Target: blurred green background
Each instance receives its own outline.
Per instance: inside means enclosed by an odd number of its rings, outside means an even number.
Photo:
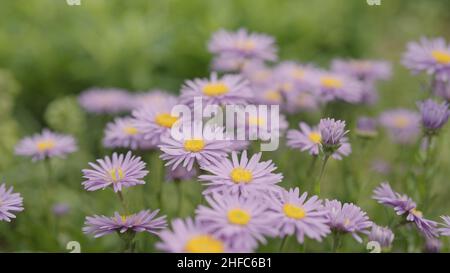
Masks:
[[[44,126],[77,135],[83,148],[83,136],[87,118],[77,105],[74,95],[91,86],[124,88],[133,91],[146,90],[157,87],[177,92],[184,79],[207,75],[211,56],[206,49],[206,43],[213,32],[221,28],[234,29],[245,27],[252,31],[268,33],[276,38],[281,60],[291,59],[325,65],[334,57],[379,58],[390,60],[394,65],[394,75],[391,81],[382,85],[380,103],[365,113],[376,113],[387,107],[403,106],[412,108],[420,96],[421,77],[414,78],[399,63],[405,44],[422,36],[439,36],[450,37],[450,0],[381,0],[381,6],[369,6],[365,0],[210,0],[206,1],[198,0],[81,0],[81,6],[69,6],[64,0],[15,0],[0,2],[0,177],[16,185],[18,190],[27,189],[29,193],[25,200],[26,206],[41,198],[38,194],[33,195],[31,189],[45,177],[43,166],[14,157],[12,148],[21,136],[39,131]],[[80,206],[72,216],[58,224],[66,226],[58,242],[52,242],[52,238],[37,238],[36,234],[45,234],[46,230],[36,224],[32,235],[28,229],[37,221],[31,217],[20,217],[11,225],[18,226],[14,231],[0,222],[0,251],[64,251],[64,241],[77,239],[91,251],[106,250],[117,242],[110,238],[93,241],[80,233],[84,214],[105,213],[114,209],[103,196],[111,193],[80,193],[80,169],[86,167],[86,162],[93,159],[93,155],[83,150],[71,156],[71,161],[53,160],[57,170],[56,177],[61,180],[56,199]],[[442,145],[441,166],[450,164],[448,153],[449,144],[447,139]],[[448,211],[448,202],[434,213],[433,218]],[[449,174],[445,169],[440,175],[442,184]],[[400,150],[383,151],[387,158]],[[197,186],[194,182],[188,188],[194,193]],[[373,177],[374,183],[379,183],[381,178]],[[295,174],[286,174],[286,178],[294,178]],[[447,184],[442,191],[449,193]],[[34,210],[30,204],[25,210]],[[293,152],[290,156],[299,156]],[[367,198],[372,188],[368,189]],[[378,156],[375,150],[373,157]]]

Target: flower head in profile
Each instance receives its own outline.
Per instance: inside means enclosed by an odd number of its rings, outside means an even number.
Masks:
[[[280,188],[277,185],[283,178],[282,174],[274,173],[276,167],[271,160],[267,161],[260,161],[261,159],[262,153],[255,154],[249,159],[247,156],[247,151],[243,151],[239,160],[237,152],[233,151],[232,154],[231,159],[228,158],[217,161],[210,165],[201,168],[211,174],[199,175],[199,181],[205,181],[207,188],[204,192],[205,195],[214,192],[229,192],[232,194],[237,194],[247,196],[254,194],[265,194],[269,192],[278,190]]]
[[[294,129],[288,130],[287,137],[287,145],[292,148],[296,149],[300,149],[300,151],[308,151],[309,154],[315,156],[319,155],[322,141],[322,136],[317,126],[315,127],[311,127],[307,124],[303,122],[299,122],[299,130]],[[349,142],[347,137],[342,137],[340,141],[340,146],[330,155],[335,159],[339,160],[351,153],[351,146]]]
[[[376,137],[378,133],[377,128],[378,121],[376,119],[362,116],[358,118],[355,132],[359,137],[364,138],[371,138]]]
[[[384,227],[373,224],[372,227],[371,231],[368,237],[369,241],[375,241],[379,243],[382,248],[389,249],[391,246],[394,239],[394,234],[391,229],[387,228],[389,227]]]
[[[277,59],[275,43],[274,38],[264,34],[254,33],[250,33],[245,29],[239,29],[238,31],[234,32],[224,30],[220,30],[214,33],[208,45],[209,51],[214,54],[234,59],[238,57],[254,60],[261,60],[274,61]]]
[[[148,149],[154,147],[154,145],[150,140],[145,140],[140,132],[134,125],[134,119],[127,117],[117,117],[114,121],[107,124],[104,135],[103,143],[105,147],[110,148],[129,148],[134,150],[139,149]]]
[[[256,249],[259,243],[266,243],[264,236],[275,236],[276,232],[272,225],[273,219],[267,216],[267,206],[260,197],[253,196],[245,197],[234,194],[226,193],[222,194],[215,193],[205,197],[210,207],[201,205],[196,209],[197,220],[204,226],[205,230],[213,234],[230,242],[232,248],[241,249]]]
[[[279,231],[279,236],[283,237],[295,234],[299,243],[303,243],[305,236],[314,240],[321,241],[326,235],[330,233],[330,229],[327,223],[327,219],[326,217],[327,211],[323,209],[321,200],[319,200],[317,196],[313,196],[307,199],[307,193],[300,194],[299,188],[284,190],[272,193],[269,200],[271,213],[270,212],[268,217],[273,218],[273,224],[275,225],[275,229]]]
[[[409,144],[414,142],[417,138],[420,133],[420,123],[421,119],[420,115],[416,112],[405,109],[392,109],[394,110],[389,110],[382,113],[379,118],[380,125],[387,129],[390,137],[395,143],[404,144]]]
[[[133,98],[127,91],[119,89],[112,89],[114,88],[106,89],[92,88],[82,92],[79,96],[78,99],[81,106],[83,108],[88,112],[98,114],[114,114],[128,111],[132,108],[133,104]]]
[[[367,216],[366,212],[362,211],[360,207],[350,203],[346,203],[342,204],[339,200],[325,200],[325,208],[327,211],[327,222],[331,229],[337,232],[350,233],[360,244],[362,240],[358,233],[369,234],[368,228],[372,227],[372,223]]]
[[[52,132],[48,129],[44,129],[41,134],[35,134],[30,137],[26,137],[19,142],[15,148],[15,153],[18,155],[31,157],[33,161],[40,160],[53,157],[64,157],[68,154],[75,152],[77,150],[77,146],[75,140],[72,136],[68,135],[60,134]]]
[[[165,252],[176,253],[214,253],[237,252],[246,252],[246,250],[240,249],[231,249],[229,242],[211,233],[206,231],[204,226],[197,221],[192,220],[191,218],[184,219],[186,220],[178,219],[173,220],[171,224],[172,230],[167,229],[158,234],[162,241],[156,244],[157,248]]]
[[[143,210],[135,214],[129,215],[121,215],[117,212],[115,212],[113,217],[100,216],[96,215],[90,217],[86,217],[85,226],[82,231],[86,234],[91,234],[96,238],[116,232],[121,234],[128,231],[139,232],[149,232],[158,235],[160,230],[164,229],[167,225],[166,220],[166,216],[156,217],[159,211],[160,210],[149,211],[151,210]]]
[[[349,132],[345,130],[345,125],[346,127],[345,121],[330,119],[332,118],[327,118],[325,119],[321,119],[319,125],[319,129],[321,136],[322,140],[321,143],[326,146],[335,146],[340,144],[342,139],[342,138]]]
[[[414,73],[425,72],[429,74],[441,74],[450,71],[450,47],[443,38],[437,38],[431,39],[421,38],[419,42],[412,42],[408,43],[406,52],[404,53],[402,61],[403,65],[409,69]]]
[[[361,81],[372,82],[378,80],[386,80],[390,78],[392,73],[391,65],[389,62],[380,60],[361,60],[353,59],[345,60],[341,59],[337,59],[332,62],[331,66],[331,70],[335,72],[342,73],[353,77]]]
[[[373,199],[377,200],[378,203],[393,207],[397,215],[405,215],[406,221],[415,223],[419,231],[421,231],[425,236],[430,237],[437,237],[437,223],[431,220],[424,218],[422,212],[418,210],[416,204],[409,196],[393,191],[389,183],[383,183],[374,190]]]
[[[246,105],[252,98],[253,94],[249,87],[249,82],[239,75],[225,75],[220,77],[214,72],[210,75],[210,79],[202,79],[198,78],[193,80],[186,81],[182,88],[180,98],[181,103],[189,105],[193,105],[195,98],[200,97],[204,105],[214,104],[215,105],[240,104]]]
[[[434,133],[435,132],[445,125],[448,120],[450,115],[450,111],[446,102],[438,103],[432,99],[428,99],[424,101],[417,104],[420,110],[422,119],[422,124],[426,131],[430,133]]]
[[[93,191],[106,188],[112,186],[115,192],[122,191],[123,188],[146,183],[143,179],[149,172],[145,170],[146,164],[140,159],[142,158],[134,156],[129,151],[126,155],[122,154],[113,153],[112,157],[105,156],[104,159],[98,159],[96,163],[89,163],[91,169],[82,169],[83,176],[86,180],[82,183],[87,191]]]
[[[1,184],[0,187],[0,221],[10,222],[12,218],[17,218],[13,212],[19,212],[24,210],[23,205],[23,199],[19,193],[13,192],[13,187],[7,188],[5,184]]]

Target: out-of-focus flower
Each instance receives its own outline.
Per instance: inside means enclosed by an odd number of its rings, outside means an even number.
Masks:
[[[429,238],[428,236],[425,240],[424,252],[429,253],[439,253],[441,250],[442,246],[442,242],[437,238]]]
[[[274,78],[274,73],[272,68],[266,65],[260,61],[254,61],[249,63],[242,68],[241,75],[248,80],[253,88],[257,87],[261,87],[270,85],[276,82]]]
[[[390,110],[384,112],[380,115],[379,120],[380,124],[387,129],[389,134],[391,138],[395,143],[404,144],[410,144],[414,142],[417,138],[420,133],[420,122],[421,118],[419,114],[416,112],[404,109],[396,109]]]
[[[167,229],[158,234],[162,241],[156,244],[156,247],[162,251],[174,253],[213,253],[236,252],[246,252],[246,250],[235,250],[230,248],[229,242],[226,241],[206,231],[204,226],[197,221],[193,221],[190,217],[185,220],[179,219],[173,220],[171,224],[172,230]]]
[[[434,94],[442,98],[448,102],[450,102],[450,79],[445,79],[441,80],[439,79],[435,81],[434,88]]]
[[[231,194],[238,194],[246,196],[253,194],[265,194],[269,192],[279,190],[279,186],[275,185],[280,182],[283,178],[282,174],[277,173],[273,173],[276,169],[276,167],[271,160],[260,162],[262,153],[255,154],[249,159],[247,156],[247,151],[243,151],[239,160],[237,153],[233,151],[232,154],[231,159],[224,159],[217,161],[210,165],[201,167],[211,174],[198,176],[200,181],[206,181],[205,185],[209,187],[204,192],[205,195],[213,192],[231,192]]]
[[[120,89],[106,89],[92,88],[82,92],[79,96],[79,103],[87,112],[99,114],[114,114],[131,110],[133,103],[133,98],[129,93],[124,90]]]
[[[327,223],[327,219],[326,217],[327,211],[323,209],[321,200],[319,200],[317,196],[313,196],[307,200],[307,194],[306,192],[301,195],[299,189],[295,187],[295,189],[284,190],[271,194],[270,199],[269,198],[271,212],[268,217],[273,218],[273,224],[275,225],[275,229],[279,231],[279,236],[283,237],[295,234],[299,243],[303,243],[305,236],[318,241],[322,241],[325,236],[330,233],[330,229]]]
[[[339,100],[350,103],[358,103],[362,102],[363,88],[362,84],[355,79],[349,76],[339,73],[330,72],[322,71],[318,71],[312,76],[313,78],[314,89],[317,93],[317,96],[324,102]]]
[[[355,132],[356,134],[357,135],[363,138],[372,138],[377,136],[378,135],[377,126],[377,120],[372,118],[366,117],[361,117],[357,119],[357,124]]]
[[[170,168],[166,168],[166,180],[169,181],[173,181],[177,180],[178,181],[189,180],[197,176],[197,170],[194,168],[189,171],[184,167],[183,166],[179,166],[174,169]]]
[[[162,110],[169,111],[169,113],[171,109],[167,109],[168,102],[175,101],[177,100],[176,96],[169,93],[169,91],[156,89],[145,92],[142,92],[133,94],[133,109],[137,109],[149,107],[154,108],[162,108]]]
[[[394,239],[394,234],[392,230],[387,227],[382,227],[375,224],[373,224],[372,227],[371,231],[368,237],[369,241],[375,241],[379,243],[381,247],[386,249],[390,249],[393,241]]]
[[[248,139],[253,140],[268,140],[275,137],[279,138],[285,132],[288,127],[288,123],[286,117],[282,114],[276,112],[272,112],[269,107],[264,115],[261,110],[259,113],[247,113],[245,112],[238,114],[237,123],[238,128],[242,128],[248,134]]]
[[[209,79],[202,79],[198,78],[193,80],[186,81],[182,88],[180,98],[180,102],[184,104],[191,105],[193,104],[196,97],[201,97],[205,106],[211,104],[217,105],[238,104],[247,104],[252,99],[253,95],[249,87],[249,82],[239,75],[226,75],[219,77],[216,73],[212,73]]]
[[[66,203],[57,203],[53,205],[52,210],[54,214],[55,215],[59,217],[65,215],[70,212],[70,206]]]
[[[128,187],[146,183],[143,179],[149,172],[145,170],[146,164],[141,159],[141,157],[134,156],[129,151],[126,155],[122,154],[113,153],[112,157],[105,156],[104,159],[97,159],[97,164],[89,162],[92,169],[82,169],[83,176],[86,180],[82,183],[87,191],[93,191],[106,188],[112,186],[115,192],[122,191],[123,187]]]
[[[19,212],[24,210],[23,205],[23,199],[20,194],[21,193],[17,193],[13,192],[13,186],[8,189],[7,189],[5,184],[4,183],[0,185],[0,221],[4,221],[8,222],[17,217],[12,213],[15,212]]]
[[[428,133],[434,133],[442,127],[443,127],[448,120],[450,115],[450,112],[448,108],[448,104],[446,102],[438,103],[431,99],[428,99],[424,101],[417,104],[420,110],[422,119],[422,124],[425,129]]]
[[[390,63],[386,61],[372,60],[361,60],[351,59],[347,60],[337,59],[332,62],[331,66],[331,70],[339,73],[343,73],[349,75],[358,79],[359,80],[372,82],[378,80],[386,80],[390,78],[392,73],[391,71],[392,69]]]
[[[394,192],[391,187],[388,183],[383,183],[374,190],[373,199],[378,200],[378,203],[393,207],[397,215],[405,215],[407,221],[415,223],[417,227],[425,236],[430,237],[437,237],[437,222],[430,220],[424,218],[422,212],[417,209],[417,205],[411,198],[404,194],[403,195],[397,192]]]
[[[244,197],[227,193],[221,194],[214,193],[210,196],[205,196],[206,200],[211,207],[199,206],[196,211],[197,219],[204,227],[206,231],[211,233],[230,242],[232,248],[241,249],[239,248],[255,250],[259,243],[266,243],[264,236],[275,236],[277,232],[272,226],[273,220],[267,214],[267,207],[260,197],[252,196],[248,197]]]
[[[119,117],[112,122],[108,123],[106,127],[103,141],[103,145],[108,148],[129,148],[134,150],[139,149],[146,149],[151,147],[155,147],[153,142],[150,140],[145,140],[142,133],[134,126],[135,119],[128,117],[123,118]]]
[[[139,232],[149,232],[158,235],[160,231],[167,227],[166,216],[156,217],[159,211],[160,210],[149,211],[151,210],[143,210],[136,214],[128,215],[121,215],[117,212],[111,217],[101,216],[95,215],[91,217],[86,217],[85,226],[82,231],[86,234],[92,234],[96,238],[115,232],[124,233],[128,231]]]
[[[374,159],[371,164],[371,169],[375,172],[384,175],[388,175],[392,170],[391,164],[388,162],[384,160],[380,159]]]
[[[359,207],[355,205],[350,203],[346,203],[342,204],[339,200],[325,200],[325,209],[329,212],[326,214],[327,218],[327,223],[333,231],[341,232],[346,233],[350,233],[360,244],[362,240],[358,233],[369,234],[368,228],[372,227],[372,223],[367,216],[366,212],[362,211]]]
[[[237,57],[241,57],[246,59],[274,61],[277,59],[275,41],[273,37],[264,34],[254,33],[250,33],[245,29],[239,29],[238,31],[232,32],[224,30],[220,30],[214,33],[208,44],[208,48],[211,53],[224,56],[236,58]]]
[[[442,227],[438,229],[440,234],[443,236],[450,236],[450,216],[441,216],[442,221],[443,219]]]
[[[75,140],[72,136],[68,135],[60,134],[52,132],[48,129],[44,129],[41,134],[35,134],[30,137],[26,137],[17,144],[15,148],[15,153],[18,155],[31,157],[33,161],[42,160],[46,158],[57,157],[64,157],[68,154],[75,152],[77,148]]]
[[[402,61],[403,65],[414,72],[414,73],[425,72],[429,74],[436,74],[436,75],[450,71],[450,47],[443,38],[439,38],[431,39],[421,38],[420,42],[412,42],[408,43],[406,52],[404,53]]]

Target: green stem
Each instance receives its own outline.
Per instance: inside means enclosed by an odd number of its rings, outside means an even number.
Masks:
[[[135,237],[136,233],[133,231],[128,231],[119,235],[121,238],[123,242],[123,247],[122,252],[125,253],[131,253],[135,252],[136,244]]]
[[[282,253],[287,242],[288,238],[288,237],[289,236],[285,235],[282,240],[280,244],[279,251],[279,253]]]
[[[313,155],[313,157],[311,161],[306,174],[308,178],[313,172],[317,161],[318,156],[317,155]]]
[[[325,154],[323,159],[319,175],[317,181],[316,180],[314,191],[315,195],[316,195],[320,196],[321,190],[321,181],[324,173],[325,167],[327,163],[330,156],[331,155]]]
[[[182,185],[181,181],[177,179],[177,180],[174,181],[177,191],[178,200],[177,205],[177,216],[180,217],[181,217],[182,209],[183,196]]]
[[[422,172],[420,177],[418,186],[420,195],[420,199],[423,205],[427,204],[428,199],[429,195],[429,191],[427,188],[427,175],[426,175],[430,167],[430,163],[432,162],[431,157],[431,155],[433,136],[427,134],[424,139],[426,140],[425,155],[425,157],[422,163]]]
[[[337,253],[341,243],[341,234],[340,234],[337,232],[333,232],[333,248],[332,246],[333,253]]]
[[[118,191],[117,194],[119,198],[125,214],[127,216],[129,211],[128,208],[127,203],[126,203],[122,193],[122,191]]]

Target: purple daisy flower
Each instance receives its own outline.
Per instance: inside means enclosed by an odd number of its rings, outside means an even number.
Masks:
[[[26,137],[19,142],[15,148],[15,153],[18,155],[31,157],[33,161],[40,160],[53,157],[64,157],[68,154],[75,152],[77,148],[75,140],[72,136],[68,135],[60,134],[52,132],[48,129],[44,129],[41,134],[35,134],[30,137]]]
[[[442,243],[438,238],[428,237],[425,240],[424,252],[427,253],[438,253],[440,252],[442,247]]]
[[[429,74],[439,74],[450,71],[450,47],[443,38],[437,38],[429,40],[430,39],[423,38],[418,42],[412,42],[408,43],[406,51],[403,56],[402,62],[404,66],[413,71],[413,73],[425,72]]]
[[[339,73],[330,72],[322,71],[317,71],[311,76],[313,77],[314,89],[317,93],[317,95],[321,101],[326,102],[337,100],[341,100],[345,102],[352,103],[358,103],[362,102],[363,88],[362,84],[355,79],[346,75]]]
[[[184,222],[182,219],[176,219],[171,222],[172,230],[167,229],[158,234],[162,241],[156,244],[157,248],[165,252],[176,253],[216,253],[233,252],[237,251],[242,252],[247,252],[244,250],[231,250],[228,242],[206,231],[204,226],[197,221],[194,222],[191,218],[187,218]]]
[[[322,202],[317,196],[313,196],[307,200],[307,193],[305,192],[300,197],[300,192],[298,188],[285,190],[284,189],[271,195],[269,200],[271,212],[268,217],[273,218],[273,222],[279,232],[279,236],[283,237],[295,234],[299,243],[303,243],[305,236],[318,241],[322,241],[323,237],[330,233],[330,229],[327,223],[326,212],[322,206]]]
[[[450,216],[441,216],[441,218],[443,221],[442,225],[444,226],[438,229],[440,234],[443,236],[450,236]]]
[[[198,78],[193,80],[186,81],[182,88],[180,98],[180,102],[184,104],[191,105],[193,104],[196,97],[202,97],[204,105],[214,104],[218,105],[237,104],[247,104],[252,98],[253,94],[249,87],[249,82],[239,75],[225,75],[220,77],[214,72],[210,75],[210,79],[203,78],[203,79]]]
[[[422,124],[424,128],[428,131],[432,133],[444,126],[448,120],[450,115],[450,112],[448,108],[448,104],[444,102],[442,103],[438,103],[431,99],[428,99],[424,101],[417,104],[420,110],[422,118]]]
[[[395,236],[392,230],[387,227],[382,227],[375,224],[373,224],[372,227],[371,231],[368,237],[369,241],[375,241],[379,243],[382,248],[389,249],[391,246]]]
[[[133,105],[133,98],[127,91],[119,89],[104,89],[92,88],[84,91],[80,94],[78,99],[80,104],[87,112],[99,114],[112,114],[129,111]]]
[[[148,140],[144,140],[143,136],[140,132],[134,125],[134,119],[128,117],[122,118],[118,117],[112,122],[108,123],[106,127],[103,142],[104,146],[108,148],[129,148],[134,150],[139,149],[146,149],[150,148],[155,147],[154,143]]]
[[[332,61],[331,68],[332,71],[349,75],[359,80],[364,81],[372,82],[378,80],[387,80],[391,77],[392,71],[391,65],[388,61],[370,60],[357,60],[353,59],[347,60],[337,59]]]
[[[149,172],[145,170],[146,164],[141,159],[141,157],[134,156],[129,151],[126,155],[113,153],[112,157],[105,156],[104,159],[97,159],[97,164],[89,162],[92,169],[82,169],[83,176],[86,180],[82,183],[87,191],[93,191],[106,188],[112,186],[115,192],[122,191],[122,187],[128,187],[146,183],[143,179]]]
[[[60,217],[65,215],[69,213],[70,212],[70,208],[69,204],[65,203],[57,203],[53,205],[52,210],[54,215]]]
[[[197,170],[194,168],[189,171],[184,167],[183,166],[179,166],[174,169],[170,168],[166,168],[166,181],[171,181],[178,180],[176,181],[190,180],[197,176]]]
[[[359,117],[357,121],[357,124],[355,132],[358,136],[365,138],[372,138],[377,136],[378,135],[377,126],[378,122],[376,119],[367,117]]]
[[[272,84],[273,85],[261,86],[257,86],[252,88],[254,94],[253,97],[252,103],[258,104],[273,105],[280,105],[284,104],[284,100],[283,95],[282,95],[280,90],[276,89],[278,88]]]
[[[257,59],[261,60],[274,61],[277,59],[275,41],[273,37],[264,34],[254,33],[250,33],[245,29],[239,29],[238,31],[232,32],[224,30],[220,30],[214,33],[208,44],[208,48],[211,53],[218,55],[223,55],[231,57],[242,57],[248,59]]]
[[[395,109],[393,110],[389,110],[384,112],[380,115],[379,120],[380,124],[387,129],[391,139],[396,143],[403,144],[410,144],[414,142],[417,138],[420,133],[420,123],[421,119],[420,115],[416,112],[405,109]]]
[[[300,122],[299,125],[300,130],[293,130],[295,129],[288,130],[287,137],[287,145],[292,148],[296,149],[300,149],[300,151],[308,151],[309,154],[315,156],[319,155],[322,141],[322,137],[320,132],[317,127],[311,127],[307,124],[303,122]],[[348,156],[351,152],[351,146],[348,142],[348,138],[345,137],[341,138],[341,143],[339,147],[336,151],[332,153],[331,157],[338,160],[341,160],[343,156]]]
[[[145,107],[132,111],[133,118],[132,125],[141,133],[144,140],[146,140],[155,145],[161,144],[161,137],[170,135],[171,128],[175,125],[179,118],[171,114],[172,109],[178,102],[177,98],[170,97],[166,97],[163,101],[159,102],[158,106],[152,107]]]
[[[267,86],[275,81],[273,69],[262,62],[254,61],[249,63],[242,68],[241,74],[245,78],[250,82],[252,88],[259,87]]]
[[[285,132],[288,127],[288,123],[285,116],[281,114],[276,115],[274,120],[272,120],[272,111],[268,108],[266,114],[260,113],[250,114],[245,112],[238,116],[237,124],[238,130],[245,130],[249,140],[267,140],[273,137],[279,137]]]
[[[8,189],[7,189],[5,184],[1,184],[0,187],[0,221],[4,221],[8,222],[17,217],[11,212],[19,212],[24,210],[23,205],[23,199],[20,194],[21,193],[14,193],[13,190],[13,186]]]
[[[146,92],[141,93],[137,93],[133,95],[133,109],[137,109],[149,107],[156,108],[162,107],[166,107],[167,102],[173,101],[177,99],[176,96],[170,94],[170,92],[168,91],[156,89],[155,90],[151,90]],[[170,113],[170,108],[169,111]]]
[[[425,219],[421,211],[417,210],[417,205],[411,198],[404,194],[403,195],[397,192],[394,192],[391,187],[388,183],[383,183],[373,191],[374,193],[372,198],[378,201],[378,203],[393,207],[397,215],[405,215],[408,222],[414,222],[419,230],[427,237],[437,237],[437,223],[431,220]]]
[[[335,231],[346,233],[351,233],[353,237],[361,244],[362,240],[358,233],[369,234],[368,228],[372,227],[372,223],[367,216],[366,212],[362,211],[361,208],[351,203],[346,203],[342,204],[339,200],[325,200],[325,207],[328,212],[327,214],[327,222],[331,229]]]
[[[327,146],[336,146],[341,145],[342,142],[342,138],[350,131],[345,131],[345,121],[330,119],[332,118],[328,118],[324,119],[321,119],[318,126],[321,136],[321,141],[322,145]]]
[[[293,92],[286,94],[285,108],[288,113],[309,112],[315,111],[319,109],[319,102],[317,97],[310,90],[301,91]]]
[[[276,233],[272,226],[273,219],[267,216],[267,207],[261,199],[254,196],[246,198],[228,193],[220,194],[214,193],[210,196],[204,196],[211,207],[199,206],[196,211],[196,219],[204,226],[206,231],[230,242],[231,247],[237,249],[249,249],[253,250],[257,248],[258,243],[266,243],[264,236],[274,237]]]
[[[232,154],[231,159],[225,158],[210,165],[206,166],[201,166],[203,170],[207,171],[212,174],[199,176],[199,181],[206,181],[205,185],[209,187],[202,193],[207,194],[215,192],[225,192],[229,191],[233,194],[238,194],[246,196],[255,193],[261,193],[265,194],[271,191],[279,190],[280,187],[275,184],[281,182],[283,177],[282,174],[272,172],[276,170],[276,167],[271,160],[259,162],[263,153],[254,154],[249,160],[247,156],[247,151],[243,151],[239,160],[237,153],[233,151]]]
[[[113,217],[100,216],[96,215],[90,217],[86,217],[85,226],[82,231],[86,234],[92,234],[96,238],[115,232],[122,234],[128,231],[139,232],[147,232],[158,235],[160,230],[165,229],[167,225],[166,220],[166,216],[156,217],[159,211],[160,210],[149,211],[151,210],[143,210],[135,214],[125,216],[121,215],[117,212],[115,212]]]

